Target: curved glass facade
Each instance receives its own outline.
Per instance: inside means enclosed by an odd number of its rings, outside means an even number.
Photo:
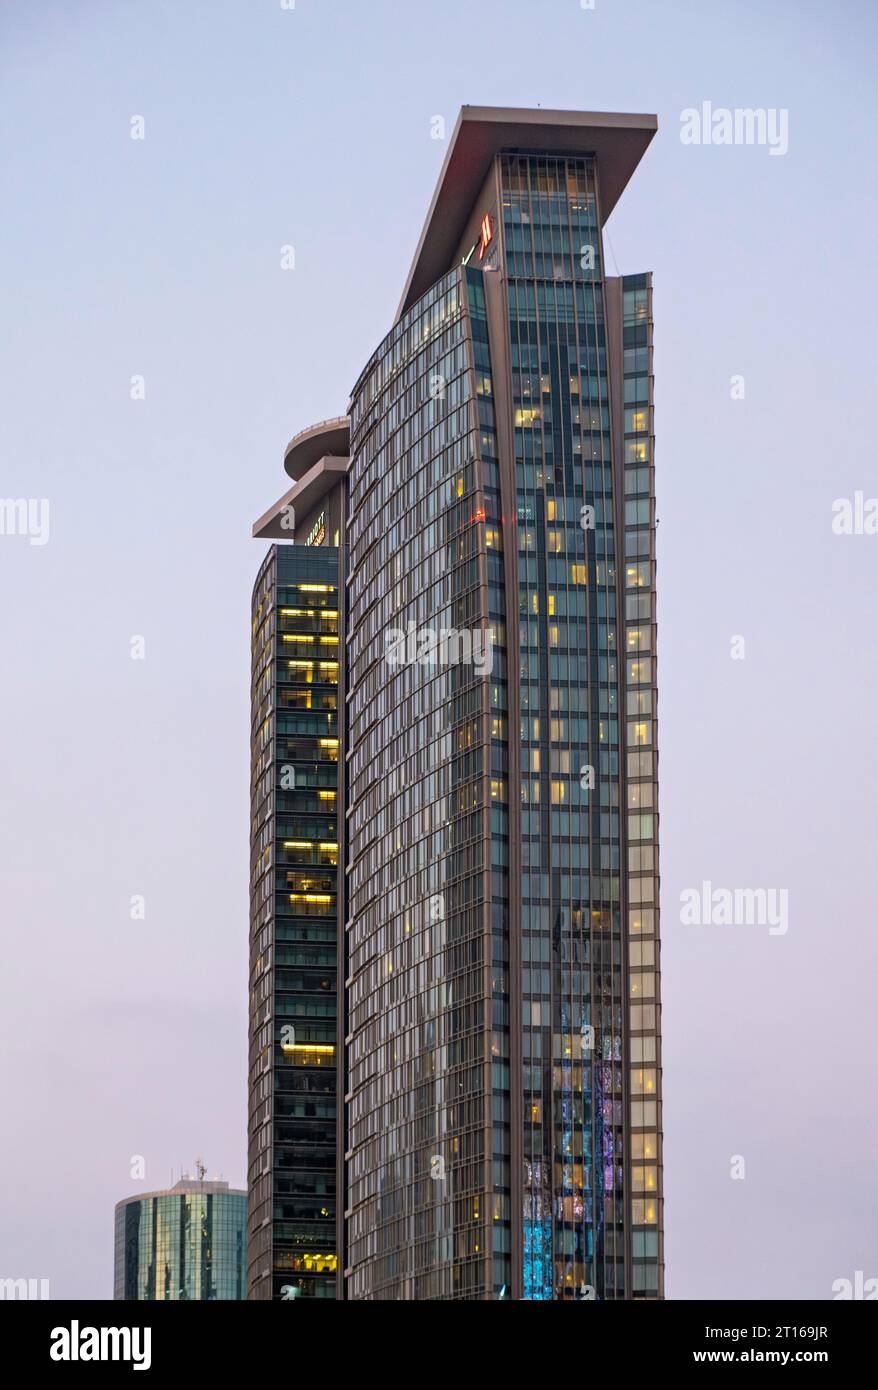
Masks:
[[[353,393],[351,416],[349,627],[349,908],[348,1296],[422,1299],[482,1296],[490,1283],[490,1207],[489,1096],[491,1025],[485,926],[488,806],[487,672],[489,643],[484,620],[485,517],[477,470],[478,422],[472,390],[472,347],[464,271],[447,275],[408,312],[376,352]]]
[[[592,157],[510,153],[498,155],[484,186],[480,244],[405,313],[362,373],[351,401],[349,630],[348,1207],[347,1297],[572,1300],[662,1296],[654,546],[652,451],[651,294],[648,277],[604,278],[598,181]],[[472,641],[442,642],[446,631],[490,632],[489,659],[476,666]]]
[[[115,1299],[135,1301],[242,1300],[246,1298],[247,1195],[243,1192],[229,1189],[227,1183],[200,1183],[183,1181],[173,1189],[120,1201],[115,1210]]]

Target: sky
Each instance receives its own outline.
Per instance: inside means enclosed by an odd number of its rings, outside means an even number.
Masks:
[[[149,0],[3,0],[0,24],[0,499],[34,499],[33,524],[0,534],[0,909],[2,953],[0,1276],[49,1278],[52,1298],[112,1298],[114,1203],[169,1183],[203,1156],[210,1175],[245,1184],[250,591],[266,544],[251,539],[251,524],[285,489],[283,446],[304,425],[345,412],[350,388],[391,323],[460,105],[655,112],[660,130],[607,225],[609,270],[654,272],[667,1297],[832,1299],[835,1280],[878,1276],[874,1030],[876,961],[874,811],[878,759],[869,730],[878,684],[878,536],[833,531],[833,502],[878,494],[873,452],[876,180],[873,85],[878,22],[872,0],[704,0],[486,1],[401,6],[388,0]],[[682,923],[681,894],[702,885],[788,891],[788,930]],[[788,113],[788,148],[682,143],[683,113],[703,104]]]

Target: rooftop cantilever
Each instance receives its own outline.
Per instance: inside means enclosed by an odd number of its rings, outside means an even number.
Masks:
[[[595,155],[601,218],[606,222],[658,128],[656,115],[463,106],[458,117],[399,306],[395,322],[448,269],[493,158],[503,150]]]
[[[288,443],[284,456],[284,467],[290,477],[296,480],[288,491],[253,524],[252,533],[254,538],[292,540],[291,530],[281,524],[286,508],[292,506],[302,516],[307,514],[347,471],[349,459],[349,421],[346,415],[319,422],[300,431]]]
[[[284,467],[291,478],[300,477],[323,456],[347,457],[349,450],[350,429],[348,416],[344,415],[321,421],[298,432],[287,445],[284,456]]]

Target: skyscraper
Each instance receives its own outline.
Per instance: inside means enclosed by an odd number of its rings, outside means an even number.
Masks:
[[[258,535],[302,538],[301,543],[271,546],[259,570],[252,603],[251,871],[248,1177],[250,1195],[248,1269],[250,1298],[335,1297],[337,1276],[337,1166],[343,1147],[337,1098],[344,1015],[339,1006],[339,923],[344,899],[339,850],[344,824],[339,781],[343,758],[344,664],[342,658],[344,485],[348,423],[342,419],[305,431],[289,444],[284,462],[299,479],[253,530]]]
[[[182,1178],[173,1188],[124,1199],[115,1207],[115,1300],[139,1301],[240,1300],[246,1298],[247,1193],[229,1188],[228,1182]]]
[[[655,117],[463,108],[394,323],[351,392],[344,460],[337,472],[343,503],[344,674],[344,938],[340,950],[344,1102],[337,1114],[345,1219],[337,1225],[343,1296],[358,1299],[597,1299],[662,1297],[662,1244],[651,276],[606,276],[602,229],[657,128]],[[290,493],[260,525],[279,527]]]

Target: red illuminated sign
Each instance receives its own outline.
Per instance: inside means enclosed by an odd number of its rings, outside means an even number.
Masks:
[[[486,214],[483,219],[481,225],[481,240],[479,248],[479,260],[483,259],[488,246],[493,239],[493,229],[490,215]]]

